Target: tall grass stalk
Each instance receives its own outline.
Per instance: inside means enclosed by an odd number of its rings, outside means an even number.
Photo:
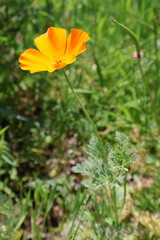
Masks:
[[[159,90],[159,76],[160,78],[159,73],[159,56],[158,39],[158,23],[159,25],[158,18],[159,18],[158,13],[158,1],[156,1],[156,6],[153,11],[153,24],[154,40],[155,57],[156,74],[157,73],[155,77],[155,103],[153,107],[155,108],[156,118],[156,120],[159,127],[160,125],[159,108],[159,99],[160,95]],[[158,130],[160,131],[160,127]]]
[[[132,40],[134,44],[136,49],[137,57],[138,66],[141,76],[143,84],[143,97],[144,98],[140,97],[142,105],[141,103],[141,105],[142,109],[145,114],[145,124],[147,128],[148,130],[149,128],[149,122],[148,115],[149,111],[148,100],[148,96],[149,90],[148,83],[145,76],[141,63],[141,58],[142,58],[141,54],[141,49],[139,41],[136,35],[127,27],[123,24],[119,23],[117,20],[113,19],[112,18],[113,23],[117,24],[120,28],[128,34]],[[138,93],[138,88],[137,91]]]

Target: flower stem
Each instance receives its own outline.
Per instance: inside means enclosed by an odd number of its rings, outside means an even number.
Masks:
[[[124,189],[123,196],[122,208],[122,210],[125,204],[126,198],[127,182],[127,173],[125,173],[124,180],[124,187],[123,185]]]
[[[148,110],[147,97],[149,92],[148,88],[148,84],[146,80],[145,75],[142,68],[140,58],[141,60],[141,50],[139,41],[137,37],[129,28],[115,20],[116,19],[112,19],[112,21],[116,24],[124,31],[129,35],[133,42],[136,48],[137,54],[138,66],[143,82],[143,99],[141,96],[142,106],[142,110],[144,111],[145,115],[145,123],[147,127],[149,127],[148,118]]]
[[[145,98],[146,96],[147,98],[148,92],[148,82],[147,84],[146,79],[142,68],[140,59],[136,59],[138,60],[138,64],[139,70],[140,71],[143,82],[144,92],[144,103],[146,111],[147,109],[147,104]]]
[[[149,95],[148,97],[149,93],[148,84],[143,70],[142,67],[141,63],[141,59],[140,58],[136,59],[138,60],[138,65],[142,80],[143,80],[143,98],[141,98],[142,104],[142,109],[145,115],[145,125],[150,133],[151,133],[149,123],[149,113],[148,115],[149,111],[148,100]]]
[[[119,221],[118,218],[119,220],[118,213],[117,199],[116,191],[116,187],[114,186],[112,190],[112,198],[114,207],[115,217],[115,221],[118,226]]]
[[[116,23],[120,28],[121,28],[130,36],[134,43],[137,51],[137,54],[140,58],[140,52],[141,48],[140,50],[140,45],[137,37],[136,36],[129,28],[115,20],[116,19],[112,19],[112,22]]]
[[[77,101],[81,107],[81,108],[85,115],[90,125],[91,125],[95,135],[97,137],[99,144],[101,153],[102,153],[103,160],[107,162],[106,154],[103,144],[102,140],[94,123],[85,107],[78,96],[74,90],[70,81],[63,67],[62,72],[63,70],[63,74],[69,86]]]

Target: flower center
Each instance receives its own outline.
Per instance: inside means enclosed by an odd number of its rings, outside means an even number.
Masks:
[[[54,68],[59,69],[63,68],[65,65],[66,67],[66,65],[65,61],[61,60],[57,60],[59,61],[56,61],[53,65]]]

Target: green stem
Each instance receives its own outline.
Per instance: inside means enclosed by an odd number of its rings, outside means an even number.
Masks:
[[[115,221],[118,226],[119,219],[118,221],[118,211],[117,202],[116,189],[114,185],[113,190],[112,194],[113,192],[112,196],[114,207],[115,217]]]
[[[141,65],[140,58],[141,58],[140,53],[141,55],[140,50],[141,50],[140,47],[139,41],[137,37],[129,28],[115,20],[116,19],[112,19],[113,22],[115,23],[130,36],[132,40],[133,41],[137,51],[138,61],[138,66],[143,80],[144,90],[144,96],[147,96],[147,84],[144,73],[143,72]],[[144,100],[145,102],[145,99]]]
[[[70,81],[63,67],[62,72],[63,70],[63,74],[69,86],[77,101],[81,107],[81,108],[85,115],[90,125],[91,125],[95,135],[97,137],[99,144],[100,148],[103,158],[103,160],[107,161],[105,150],[100,136],[99,135],[98,131],[88,112],[78,96],[74,90]]]
[[[126,189],[127,181],[127,173],[125,173],[124,180],[124,188],[123,197],[122,208],[122,210],[125,204],[126,198],[126,193],[127,187]]]
[[[146,79],[142,68],[140,59],[136,59],[138,60],[138,65],[141,75],[143,81],[144,91],[144,98],[146,96],[147,98],[148,90],[148,86],[147,88],[148,84],[146,81]],[[144,100],[145,102],[145,99]]]
[[[129,28],[115,20],[116,19],[112,19],[112,21],[118,25],[120,27],[130,36],[134,43],[137,51],[137,55],[140,56],[140,52],[141,48],[140,50],[140,45],[137,37],[136,36]]]
[[[90,196],[89,195],[84,206],[83,211],[82,209],[82,214],[81,214],[79,222],[76,229],[73,237],[72,240],[75,240],[77,235],[77,233],[79,229],[83,216],[88,204],[90,200]]]
[[[141,51],[139,41],[137,37],[129,28],[115,20],[116,19],[112,19],[112,21],[115,23],[123,30],[128,34],[134,43],[134,44],[136,48],[138,61],[138,65],[141,75],[143,82],[143,98],[141,98],[142,100],[142,109],[145,113],[145,123],[149,130],[148,119],[148,105],[146,101],[147,101],[147,97],[149,93],[148,84],[145,77],[141,64],[140,57],[141,59]]]
[[[150,133],[151,133],[149,123],[149,108],[148,104],[149,92],[148,84],[142,68],[140,59],[138,57],[137,61],[138,59],[138,65],[141,75],[141,77],[143,81],[143,91],[142,106],[142,110],[144,111],[145,115],[145,125]],[[151,103],[151,98],[150,101]]]
[[[153,23],[154,39],[155,55],[156,58],[155,61],[156,70],[155,79],[154,89],[155,93],[155,102],[153,104],[154,108],[155,106],[156,119],[158,126],[160,126],[159,109],[159,57],[158,40],[158,19],[159,21],[158,16],[158,1],[155,1],[155,7],[153,11]]]

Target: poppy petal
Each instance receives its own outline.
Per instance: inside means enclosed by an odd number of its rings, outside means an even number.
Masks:
[[[53,27],[50,27],[47,32],[48,36],[52,43],[54,50],[55,48],[56,57],[57,55],[60,60],[64,55],[66,48],[67,40],[66,36],[67,32],[65,29]]]
[[[19,62],[22,64],[20,66],[22,70],[29,70],[31,73],[45,71],[54,72],[52,71],[56,70],[53,66],[52,62],[45,56],[39,51],[34,49],[28,49],[21,54],[19,58]]]
[[[64,54],[66,47],[66,30],[64,29],[52,27],[50,27],[47,32],[34,39],[34,41],[37,47],[42,53],[53,61],[56,61],[60,59]]]
[[[67,58],[72,55],[73,57],[74,55],[74,57],[78,55],[86,50],[85,42],[87,42],[90,38],[88,34],[81,30],[77,29],[72,29],[71,32],[68,37],[67,41],[67,45],[66,54],[65,54]]]
[[[34,42],[37,47],[41,53],[42,53],[46,56],[50,59],[50,60],[55,61],[59,59],[55,56],[55,51],[51,42],[49,38],[47,33],[45,33],[43,34],[38,37],[34,39]]]

